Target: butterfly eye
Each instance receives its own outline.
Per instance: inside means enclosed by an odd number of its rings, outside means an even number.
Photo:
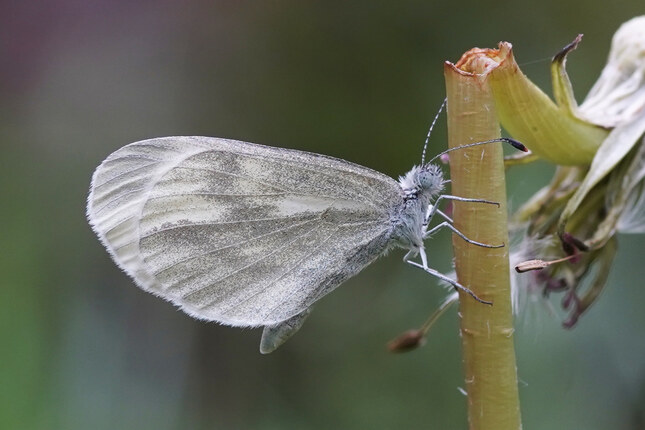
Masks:
[[[427,190],[434,190],[440,187],[443,182],[443,178],[441,170],[435,165],[426,165],[420,170],[418,178],[418,182],[421,188]]]

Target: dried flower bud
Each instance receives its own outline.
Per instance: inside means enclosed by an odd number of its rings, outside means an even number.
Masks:
[[[577,259],[577,255],[570,255],[560,259],[548,261],[537,259],[528,260],[518,263],[515,267],[516,273],[524,273],[530,271],[540,270],[548,267],[554,264]]]
[[[540,270],[545,268],[549,266],[549,263],[542,260],[536,259],[528,260],[517,264],[515,267],[516,272],[521,273],[536,270]]]
[[[391,352],[407,352],[417,348],[421,346],[425,343],[425,335],[422,330],[414,329],[405,332],[400,335],[396,338],[391,341],[387,343],[387,349]]]

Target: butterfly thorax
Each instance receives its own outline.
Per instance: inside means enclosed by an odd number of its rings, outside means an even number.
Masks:
[[[431,201],[440,194],[444,187],[443,175],[439,167],[431,164],[413,167],[406,175],[399,178],[399,183],[401,187],[403,198],[401,205],[394,219],[393,239],[397,245],[406,249],[417,251],[423,246],[423,242],[425,218]]]

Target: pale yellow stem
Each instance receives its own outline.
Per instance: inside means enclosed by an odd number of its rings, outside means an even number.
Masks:
[[[490,204],[454,202],[454,225],[470,239],[488,244],[506,246],[493,249],[472,245],[453,234],[456,271],[459,282],[473,290],[482,300],[493,301],[492,307],[479,303],[467,295],[461,294],[460,301],[461,330],[468,408],[469,428],[473,430],[516,430],[521,428],[521,423],[514,348],[509,269],[506,196],[502,144],[494,143],[452,152],[450,156],[452,194],[463,197],[484,199],[501,203],[499,207]],[[449,148],[469,143],[493,139],[501,135],[496,115],[494,99],[483,76],[465,72],[446,62],[445,75],[448,102],[447,106],[448,118]]]

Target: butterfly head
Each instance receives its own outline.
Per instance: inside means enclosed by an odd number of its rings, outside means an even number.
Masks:
[[[444,189],[445,182],[443,178],[443,174],[439,166],[428,163],[424,165],[413,167],[406,175],[399,178],[399,183],[406,197],[424,197],[428,200],[437,195]]]

